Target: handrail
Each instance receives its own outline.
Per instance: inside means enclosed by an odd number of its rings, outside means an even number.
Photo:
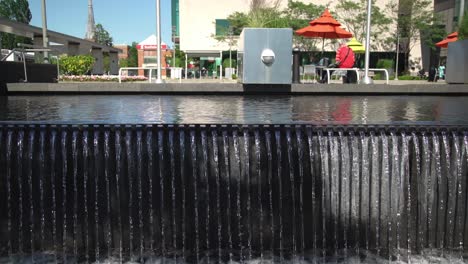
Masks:
[[[26,65],[25,52],[46,52],[44,51],[51,52],[58,52],[58,50],[50,48],[45,48],[38,46],[21,43],[18,43],[18,46],[24,48],[15,48],[10,51],[7,55],[0,60],[1,61],[5,61],[9,56],[15,52],[21,52],[21,56],[23,61],[24,72],[24,76],[25,78],[24,82],[28,82],[27,69]],[[60,77],[60,72],[58,55],[57,58],[57,81],[59,81]],[[25,48],[29,48],[30,49],[25,49]]]
[[[325,69],[327,72],[327,82],[329,85],[330,81],[330,70],[337,71],[355,71],[357,76],[357,82],[359,83],[360,80],[359,75],[359,69],[357,68],[325,68]]]
[[[58,50],[49,48],[42,48],[31,45],[19,43],[18,45],[20,45],[26,47],[31,47],[28,49],[23,49],[23,51],[29,52],[44,52],[46,51],[51,53],[56,52],[58,52]],[[61,80],[60,79],[60,73],[59,62],[59,58],[57,55],[57,81]],[[23,61],[26,61],[24,57],[24,52],[23,53]],[[26,72],[26,69],[25,70]]]
[[[330,70],[337,71],[342,70],[349,71],[351,70],[356,71],[358,84],[360,80],[360,76],[359,73],[360,69],[356,68],[325,68],[325,69],[327,72],[327,76],[328,78],[327,83],[330,83]],[[385,73],[386,80],[386,84],[389,84],[389,77],[388,70],[381,68],[370,68],[369,71],[381,71]]]
[[[146,70],[150,70],[149,75],[149,83],[151,83],[152,75],[152,70],[154,69],[158,69],[155,67],[121,67],[119,70],[119,76],[118,74],[119,83],[121,83],[121,77],[122,70],[137,70],[141,69]]]
[[[1,61],[5,61],[9,56],[17,51],[17,52],[21,52],[22,60],[23,60],[24,74],[24,78],[25,78],[24,82],[28,82],[27,72],[26,61],[24,53],[25,50],[23,49],[13,48],[6,56],[1,59]]]
[[[383,71],[385,73],[386,77],[386,84],[389,84],[389,74],[387,69],[379,68],[369,68],[369,71]]]
[[[0,61],[4,61],[12,54],[16,51],[19,51],[16,49],[12,49],[6,56],[0,59]]]

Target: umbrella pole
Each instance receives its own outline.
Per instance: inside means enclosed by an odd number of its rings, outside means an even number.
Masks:
[[[370,31],[371,23],[371,18],[372,4],[372,0],[368,0],[367,11],[367,22],[366,37],[365,58],[365,75],[361,82],[361,83],[366,84],[373,84],[373,80],[369,77],[369,73],[370,47],[370,39],[371,29]]]
[[[322,38],[322,58],[324,54],[324,39],[326,38]]]

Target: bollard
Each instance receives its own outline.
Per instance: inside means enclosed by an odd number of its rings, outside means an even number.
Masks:
[[[300,83],[300,65],[301,57],[299,48],[295,47],[293,50],[293,60],[292,79],[292,83]]]

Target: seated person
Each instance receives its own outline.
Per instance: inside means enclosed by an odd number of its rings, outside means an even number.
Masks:
[[[440,65],[438,70],[439,74],[439,79],[445,80],[445,65],[441,64],[443,65]]]
[[[323,66],[327,67],[330,63],[330,59],[328,57],[324,57],[320,59],[318,63],[318,66]]]
[[[323,83],[322,82],[324,74],[326,75],[326,71],[324,71],[323,67],[328,67],[330,63],[330,59],[327,57],[322,57],[317,64],[318,68],[316,68],[316,74],[321,77],[320,78],[319,82]]]
[[[336,62],[337,63],[328,65],[328,68],[351,68],[353,67],[355,62],[355,58],[354,53],[351,48],[346,45],[346,41],[342,39],[340,46],[336,52],[336,56],[335,60]],[[346,76],[343,76],[343,83],[350,83],[350,81],[354,81],[357,77],[355,72],[353,71],[347,71],[347,72]],[[322,74],[321,84],[322,83],[326,83],[327,81],[327,73],[325,70]],[[333,71],[330,71],[331,75]]]

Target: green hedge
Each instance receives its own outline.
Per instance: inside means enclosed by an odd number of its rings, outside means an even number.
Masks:
[[[424,80],[420,78],[421,77],[415,76],[406,75],[405,75],[398,76],[398,79],[401,80]]]
[[[377,67],[376,68],[390,69],[393,68],[393,60],[389,59],[379,59],[377,63]]]
[[[468,11],[465,11],[460,27],[458,30],[458,39],[461,40],[468,39]]]
[[[62,74],[67,75],[82,75],[90,73],[93,67],[95,60],[91,55],[79,55],[77,56],[66,56],[60,57],[60,70]]]
[[[229,58],[225,59],[224,58],[223,64],[223,68],[228,68],[230,66],[229,59]],[[231,64],[232,68],[236,68],[236,63],[237,63],[235,59],[231,59]]]

